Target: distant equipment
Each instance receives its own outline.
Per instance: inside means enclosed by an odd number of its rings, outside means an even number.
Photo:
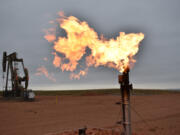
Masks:
[[[31,90],[26,89],[28,88],[29,78],[28,69],[24,67],[23,59],[21,58],[17,58],[17,53],[15,52],[8,55],[7,54],[6,52],[3,52],[3,59],[2,63],[3,75],[3,79],[5,79],[5,86],[3,89],[3,96],[6,97],[21,97],[25,99],[26,100],[34,100],[35,96],[34,92]],[[20,76],[20,73],[23,74],[23,77]],[[4,78],[4,73],[6,73],[6,75]],[[21,72],[19,71],[20,69],[22,70]],[[21,69],[20,67],[21,65]]]

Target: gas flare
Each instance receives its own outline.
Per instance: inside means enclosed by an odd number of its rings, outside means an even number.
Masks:
[[[35,75],[40,76],[40,75],[44,75],[49,79],[54,82],[56,82],[56,80],[53,76],[52,74],[49,74],[47,69],[43,66],[42,66],[38,68],[36,73],[35,74]]]
[[[109,39],[104,38],[102,35],[100,38],[93,28],[89,27],[88,23],[84,21],[81,21],[77,18],[73,16],[66,17],[62,12],[58,14],[61,16],[57,20],[57,21],[60,28],[64,29],[67,35],[66,37],[56,37],[54,29],[50,29],[50,31],[46,33],[45,37],[48,41],[53,43],[53,47],[55,51],[53,64],[58,67],[63,71],[69,71],[74,72],[70,76],[70,78],[75,78],[79,79],[81,75],[82,76],[87,74],[88,67],[92,66],[96,67],[100,66],[104,66],[116,69],[120,72],[123,72],[127,68],[131,68],[136,61],[133,57],[138,51],[140,42],[144,39],[144,33],[133,33],[125,34],[125,32],[120,32],[118,37]],[[82,67],[79,62],[86,53],[87,48],[91,49],[91,53],[86,58],[86,67],[77,74],[74,73],[78,66]],[[59,56],[55,53],[61,53],[64,56]]]
[[[43,37],[50,42],[54,41],[55,40],[56,40],[55,32],[57,31],[53,28],[49,28],[51,29],[45,30],[46,35]]]

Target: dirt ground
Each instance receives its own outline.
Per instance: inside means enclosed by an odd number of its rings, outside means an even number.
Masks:
[[[0,96],[0,135],[46,135],[59,134],[64,131],[76,130],[85,126],[89,129],[96,128],[106,128],[110,129],[115,126],[117,121],[121,120],[121,106],[115,103],[121,100],[119,95],[89,95],[84,96],[37,96],[35,102],[24,102],[17,100],[5,100]],[[180,135],[180,94],[163,94],[159,95],[137,95],[131,96],[131,106],[132,130],[134,135]],[[113,129],[118,130],[118,127]],[[122,129],[120,124],[120,130]]]

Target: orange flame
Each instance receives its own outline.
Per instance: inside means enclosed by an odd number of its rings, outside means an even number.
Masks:
[[[55,29],[53,28],[49,28],[51,29],[45,30],[46,35],[43,37],[50,42],[52,42],[56,40],[55,31]]]
[[[84,69],[86,70],[79,70],[81,71],[77,74],[73,73],[70,75],[71,80],[72,79],[74,78],[75,79],[80,79],[80,76],[85,76],[87,74],[88,68]]]
[[[34,75],[41,76],[39,75],[44,75],[49,79],[54,82],[56,82],[56,80],[53,76],[52,74],[49,74],[47,69],[43,66],[42,66],[38,68],[36,74]]]
[[[61,62],[61,58],[55,53],[53,53],[55,57],[54,58],[53,63],[55,67],[60,67]]]
[[[120,32],[118,37],[114,38],[108,39],[103,38],[103,36],[99,38],[97,33],[96,33],[92,27],[91,29],[87,23],[88,22],[78,20],[76,17],[72,16],[67,17],[62,14],[62,13],[58,13],[61,17],[57,19],[58,22],[60,27],[66,31],[67,35],[67,37],[55,37],[55,33],[51,32],[51,34],[47,33],[45,37],[48,41],[53,42],[55,52],[57,52],[62,54],[66,57],[61,57],[59,56],[55,53],[53,64],[57,67],[61,68],[62,71],[67,70],[65,71],[70,71],[72,72],[76,70],[78,65],[79,65],[78,61],[82,59],[82,58],[86,52],[86,48],[89,48],[91,50],[91,54],[88,56],[86,56],[86,65],[87,67],[91,66],[97,67],[102,65],[105,66],[116,69],[120,72],[122,72],[127,68],[132,68],[133,63],[135,63],[133,56],[138,52],[139,48],[139,44],[144,38],[144,34],[142,33],[135,33],[125,34],[124,32]],[[87,68],[85,70],[81,70],[78,74],[71,73],[70,78],[75,78],[79,79],[81,75],[85,75],[88,70],[87,71]],[[51,38],[52,34],[55,38]],[[65,59],[69,61],[65,63]]]

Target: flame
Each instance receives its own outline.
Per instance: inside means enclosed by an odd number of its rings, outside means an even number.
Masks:
[[[72,73],[70,76],[71,79],[80,79],[80,76],[85,76],[87,74],[88,68],[84,69],[86,70],[80,70],[80,72],[78,74]]]
[[[53,63],[55,67],[60,67],[61,62],[61,58],[55,53],[53,53],[55,57],[54,58]]]
[[[43,37],[50,42],[52,42],[56,40],[56,38],[55,34],[56,30],[53,28],[49,28],[51,29],[45,30],[46,35]],[[51,22],[50,21],[50,23],[51,23]]]
[[[144,33],[135,33],[125,34],[125,32],[120,32],[118,37],[109,39],[105,39],[102,35],[99,39],[97,32],[95,32],[93,28],[89,27],[88,23],[84,21],[81,21],[77,18],[73,16],[66,17],[63,13],[59,13],[60,17],[57,20],[60,28],[64,29],[67,34],[67,37],[60,37],[60,35],[57,39],[53,29],[50,29],[50,32],[46,32],[45,38],[54,44],[54,50],[59,53],[63,55],[63,57],[58,56],[55,52],[53,64],[58,67],[63,71],[69,71],[74,72],[80,64],[79,62],[85,54],[88,47],[91,51],[91,55],[86,56],[86,67],[83,71],[82,69],[78,74],[72,73],[69,78],[75,78],[79,79],[81,75],[82,76],[87,74],[88,67],[92,66],[96,67],[101,66],[105,66],[116,69],[120,72],[123,72],[127,68],[132,68],[133,64],[137,61],[132,57],[138,52],[139,48],[139,44],[144,38]]]
[[[40,75],[44,75],[49,79],[54,82],[56,82],[56,80],[53,76],[52,74],[49,74],[47,69],[43,66],[42,66],[38,68],[36,73],[35,74],[35,75],[40,76]]]

